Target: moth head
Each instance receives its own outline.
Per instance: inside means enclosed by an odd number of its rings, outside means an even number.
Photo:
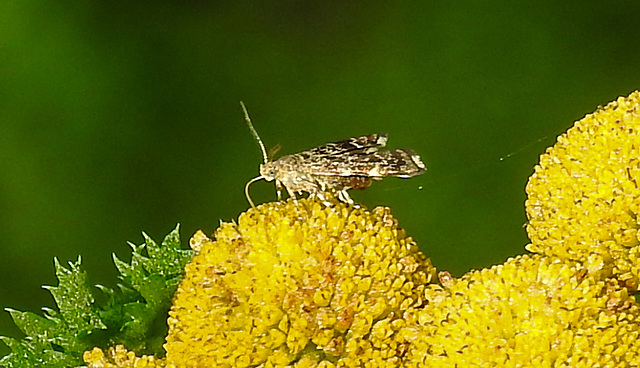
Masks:
[[[277,165],[274,164],[274,162],[267,162],[265,163],[260,165],[259,170],[262,178],[266,181],[272,181],[276,178],[278,169],[277,170]]]

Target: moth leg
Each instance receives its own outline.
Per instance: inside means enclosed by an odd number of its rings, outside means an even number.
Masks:
[[[326,182],[322,181],[316,181],[315,183],[311,183],[311,185],[317,188],[319,188],[319,191],[323,191],[323,192],[327,190],[327,186]],[[316,191],[318,191],[317,189]]]
[[[277,200],[280,201],[281,201],[282,197],[282,184],[280,181],[276,180],[275,184],[276,186]]]
[[[310,192],[310,197],[317,197],[325,206],[329,207],[334,206],[332,202],[328,200],[327,195],[326,197],[327,192],[320,190],[315,190],[317,191]]]
[[[348,204],[354,204],[354,202],[349,195],[346,190],[341,190],[336,192],[339,200]]]
[[[285,190],[286,189],[288,194],[294,201],[297,200],[297,196],[295,192],[291,189],[289,187],[285,186]]]

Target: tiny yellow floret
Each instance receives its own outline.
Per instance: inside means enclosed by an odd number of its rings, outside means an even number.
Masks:
[[[101,349],[95,348],[84,353],[83,358],[88,368],[162,368],[169,367],[165,364],[164,359],[159,359],[152,356],[148,356],[136,357],[135,352],[127,351],[123,345],[118,345],[109,349],[106,355]]]

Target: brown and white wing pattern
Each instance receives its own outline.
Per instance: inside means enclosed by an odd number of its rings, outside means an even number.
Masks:
[[[378,150],[386,145],[387,137],[383,134],[373,134],[366,136],[358,137],[324,145],[298,154],[304,156],[303,170],[321,176],[362,176],[380,179],[384,177],[393,176],[407,178],[425,173],[426,167],[420,158],[413,150],[407,149]]]
[[[300,153],[308,157],[339,156],[351,152],[360,151],[371,152],[376,150],[381,147],[385,147],[387,140],[387,134],[372,134],[363,136],[351,138],[335,142],[325,144]]]

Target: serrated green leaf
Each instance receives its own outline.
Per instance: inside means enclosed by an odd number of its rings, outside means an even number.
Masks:
[[[18,341],[14,339],[3,337],[0,338],[5,344],[11,348],[12,353],[4,357],[0,361],[0,365],[4,367],[15,368],[60,368],[75,367],[79,365],[82,361],[68,354],[53,350],[50,346],[34,341],[22,340],[24,341]]]
[[[150,238],[144,234],[146,246],[149,257],[144,264],[146,270],[151,273],[157,273],[164,276],[180,274],[187,262],[191,259],[192,253],[190,250],[185,250],[181,248],[179,234],[179,223],[175,229],[164,238],[160,247]]]
[[[167,331],[166,319],[172,297],[182,276],[184,267],[192,255],[192,251],[181,248],[179,240],[179,224],[164,240],[160,245],[143,232],[145,243],[140,245],[130,244],[132,250],[130,263],[126,263],[114,255],[114,262],[121,274],[119,288],[119,308],[104,309],[101,313],[103,320],[109,321],[108,325],[112,326],[119,325],[118,334],[111,340],[123,343],[129,348],[152,353],[157,355],[163,353],[162,344]],[[108,296],[113,301],[114,290],[107,290]]]
[[[136,289],[136,285],[140,284],[140,280],[144,278],[144,271],[143,269],[136,260],[136,253],[135,245],[132,246],[133,249],[132,258],[131,264],[125,262],[120,260],[114,253],[112,257],[114,263],[120,274],[119,278],[124,282],[124,286],[133,287],[133,289]]]
[[[23,312],[7,308],[6,311],[9,312],[16,326],[27,336],[33,337],[38,341],[52,341],[52,333],[56,331],[56,323],[50,319],[37,315],[31,312]]]
[[[101,321],[93,305],[94,301],[88,286],[86,275],[80,268],[81,258],[76,262],[69,262],[69,269],[62,267],[56,258],[54,260],[58,282],[58,286],[46,286],[53,296],[59,310],[45,309],[43,318],[32,313],[9,310],[16,324],[25,334],[26,338],[20,341],[4,339],[12,352],[2,360],[1,365],[9,367],[17,366],[36,367],[67,367],[76,366],[82,363],[81,353],[93,346],[85,339],[92,331],[106,327]]]
[[[144,233],[145,243],[138,246],[131,243],[132,251],[131,263],[127,263],[113,256],[113,261],[120,274],[120,282],[116,290],[98,286],[105,296],[107,301],[98,306],[89,287],[86,274],[81,268],[81,257],[75,262],[69,262],[69,268],[62,267],[56,258],[54,262],[59,286],[47,286],[57,304],[58,310],[44,309],[44,316],[39,316],[33,313],[9,310],[15,322],[27,337],[20,341],[8,338],[1,338],[11,348],[11,353],[0,360],[0,367],[72,367],[82,364],[81,353],[95,346],[105,347],[123,344],[129,349],[146,354],[165,355],[162,347],[167,331],[166,320],[172,297],[183,274],[184,267],[191,257],[192,251],[180,248],[178,225],[159,245]]]
[[[56,271],[56,275],[59,281],[58,287],[46,286],[44,288],[50,291],[54,298],[60,312],[69,327],[79,332],[89,331],[93,329],[106,327],[100,320],[98,315],[93,308],[94,299],[91,293],[87,279],[86,273],[80,270],[81,258],[79,257],[77,262],[69,262],[69,269],[64,268],[55,257],[54,259]]]
[[[179,233],[179,223],[174,230],[165,237],[160,246],[152,239],[143,232],[148,257],[144,257],[141,252],[135,252],[138,256],[136,260],[142,265],[146,271],[152,274],[158,274],[166,277],[170,277],[176,275],[181,274],[184,267],[191,258],[192,254],[191,250],[182,249],[180,244]]]

